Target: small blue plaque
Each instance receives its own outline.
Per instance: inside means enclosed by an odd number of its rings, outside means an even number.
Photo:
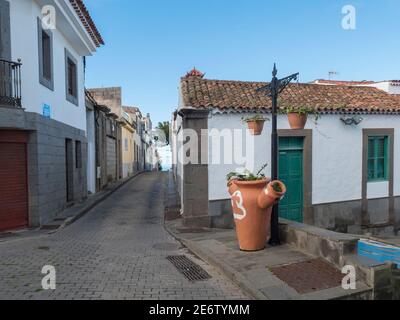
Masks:
[[[51,118],[51,109],[50,105],[44,104],[43,105],[43,116],[47,118]]]

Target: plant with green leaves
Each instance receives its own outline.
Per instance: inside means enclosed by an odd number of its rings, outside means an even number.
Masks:
[[[262,122],[269,121],[269,118],[265,117],[264,116],[260,114],[256,114],[256,115],[245,117],[242,118],[242,121],[247,123],[248,122]]]
[[[246,169],[243,173],[236,172],[232,172],[227,175],[227,181],[229,182],[234,180],[237,181],[256,181],[265,179],[265,175],[263,172],[269,164],[266,164],[261,167],[261,169],[255,174]]]
[[[275,192],[280,193],[283,191],[281,185],[277,182],[276,182],[272,184],[272,187]]]
[[[285,112],[283,113],[290,114],[295,113],[299,115],[314,115],[314,121],[316,125],[318,121],[321,117],[321,114],[313,108],[304,106],[297,107],[289,106],[291,107],[287,107],[281,111]]]

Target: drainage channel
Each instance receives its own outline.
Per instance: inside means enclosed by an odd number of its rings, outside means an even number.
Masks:
[[[182,274],[190,281],[203,281],[208,280],[212,278],[205,270],[182,254],[181,256],[168,256],[167,259],[168,260],[175,266],[178,271]]]

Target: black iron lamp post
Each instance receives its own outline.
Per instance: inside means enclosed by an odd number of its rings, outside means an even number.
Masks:
[[[295,81],[298,79],[299,73],[294,74],[282,79],[277,79],[277,71],[276,64],[274,64],[274,68],[272,73],[273,77],[271,83],[267,86],[258,89],[258,91],[265,91],[272,100],[272,124],[271,147],[272,145],[271,154],[271,170],[272,180],[278,180],[278,135],[277,126],[278,104],[278,98],[280,93],[282,93],[291,81]],[[280,245],[279,226],[279,208],[278,204],[273,207],[271,222],[271,233],[270,246],[276,246]]]

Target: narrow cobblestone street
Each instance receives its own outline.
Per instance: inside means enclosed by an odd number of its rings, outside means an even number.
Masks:
[[[212,268],[192,255],[168,234],[163,226],[164,200],[166,173],[148,173],[136,177],[74,224],[54,234],[30,239],[11,240],[0,244],[0,299],[186,299],[242,299],[246,297],[239,289]],[[204,268],[213,277],[208,281],[190,282],[165,258],[170,255],[181,255],[184,254]],[[43,291],[41,283],[43,276],[41,272],[44,265],[51,265],[56,268],[57,290]]]

